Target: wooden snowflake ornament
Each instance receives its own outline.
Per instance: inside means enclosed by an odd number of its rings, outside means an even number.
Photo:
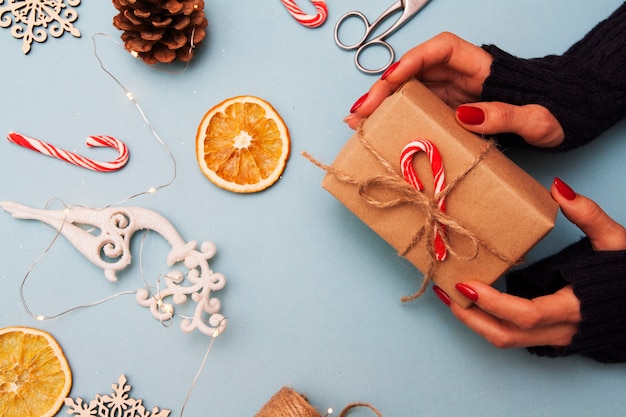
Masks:
[[[58,38],[67,31],[76,37],[80,37],[80,31],[72,24],[78,19],[78,13],[72,8],[79,5],[81,0],[0,0],[0,27],[5,28],[11,27],[11,33],[14,38],[23,40],[22,49],[24,55],[30,52],[32,42],[45,42],[49,35]]]
[[[165,409],[161,410],[157,407],[153,407],[151,411],[145,408],[141,399],[130,398],[129,393],[132,387],[127,382],[125,375],[121,375],[118,380],[118,384],[112,384],[113,392],[109,395],[96,394],[96,397],[88,403],[79,397],[75,400],[69,397],[65,399],[65,405],[70,409],[66,412],[77,417],[109,416],[132,417],[168,417],[172,411]]]

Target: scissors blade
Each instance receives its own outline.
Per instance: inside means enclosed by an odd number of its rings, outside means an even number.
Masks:
[[[402,13],[395,24],[387,31],[380,37],[386,37],[397,30],[397,29],[403,25],[415,15],[423,9],[431,0],[400,0]]]
[[[403,3],[405,12],[410,14],[413,15],[417,13],[418,12],[430,2],[430,0],[403,0],[402,3]]]
[[[375,29],[397,12],[401,10],[401,13],[397,20],[386,30],[382,33],[368,40],[364,41],[364,45],[371,41],[378,42],[383,41],[392,34],[426,6],[430,0],[399,0],[393,4],[384,12],[369,26],[367,35],[369,36]]]

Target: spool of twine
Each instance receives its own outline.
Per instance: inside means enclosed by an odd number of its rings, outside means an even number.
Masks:
[[[311,406],[304,395],[300,394],[289,387],[284,387],[275,394],[254,417],[322,417],[315,408]],[[359,402],[350,404],[344,408],[338,417],[344,417],[353,409],[360,407],[364,407],[369,409],[378,417],[383,417],[380,412],[368,403],[361,403]]]
[[[255,416],[256,417],[321,417],[321,415],[310,405],[305,397],[292,389],[287,387],[283,387],[275,394]]]

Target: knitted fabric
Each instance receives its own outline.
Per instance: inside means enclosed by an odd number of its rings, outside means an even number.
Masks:
[[[507,277],[507,290],[511,294],[530,299],[545,295],[552,294],[570,283],[581,304],[582,320],[570,345],[562,349],[545,346],[529,348],[530,351],[541,356],[553,357],[580,354],[602,362],[626,362],[626,251],[594,251],[587,237],[552,256],[542,260],[524,269],[511,272]]]
[[[564,151],[585,145],[626,116],[626,2],[607,19],[601,22],[584,37],[561,56],[552,55],[536,59],[519,59],[491,45],[482,47],[493,55],[491,73],[484,83],[480,101],[498,101],[521,105],[533,103],[543,105],[558,119],[565,133],[564,144],[552,149],[534,148],[553,152]],[[582,321],[570,345],[561,349],[545,346],[533,347],[528,350],[539,355],[553,357],[580,354],[602,362],[626,362],[626,251],[594,252],[588,239],[583,239],[560,252],[524,269],[512,272],[507,278],[508,292],[528,299],[554,293],[570,283],[581,303]],[[498,136],[500,143],[528,146],[520,137],[512,134]]]
[[[512,56],[493,45],[482,46],[493,56],[491,73],[484,83],[480,101],[499,101],[517,105],[539,104],[547,108],[562,125],[565,135],[564,143],[555,148],[538,148],[547,151],[566,151],[586,144],[626,116],[626,2],[608,18],[599,24],[561,56],[550,55],[543,58],[523,59]],[[525,145],[518,135],[505,134],[498,137],[501,142],[516,145]]]

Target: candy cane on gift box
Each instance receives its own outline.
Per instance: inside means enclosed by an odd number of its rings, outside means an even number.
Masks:
[[[121,141],[111,136],[89,136],[86,140],[87,147],[110,147],[115,149],[119,152],[119,156],[115,160],[108,162],[102,162],[87,158],[73,152],[64,150],[45,142],[14,132],[10,132],[7,136],[7,140],[18,145],[70,163],[88,169],[101,172],[109,172],[117,170],[123,167],[127,162],[129,158],[129,154],[127,146]]]
[[[422,191],[423,187],[416,174],[412,164],[414,155],[421,151],[425,152],[428,156],[433,174],[434,178],[434,195],[440,193],[445,187],[445,177],[443,163],[439,151],[429,140],[419,139],[410,142],[405,146],[401,153],[401,167],[403,176],[417,191]],[[436,224],[434,226],[434,236],[435,258],[440,261],[445,260],[447,253],[444,241],[442,237],[443,227]],[[445,212],[445,198],[440,198],[438,202],[438,207],[440,211]]]
[[[304,13],[297,5],[295,1],[291,0],[281,0],[289,12],[294,18],[298,22],[307,27],[313,28],[321,26],[325,22],[328,13],[327,6],[324,0],[312,0],[311,2],[315,7],[317,14],[313,15]]]

